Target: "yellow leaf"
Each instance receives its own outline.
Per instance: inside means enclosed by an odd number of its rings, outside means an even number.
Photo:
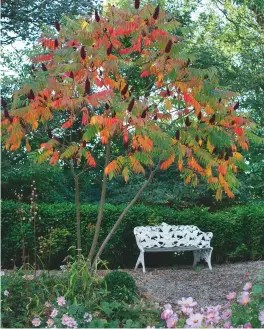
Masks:
[[[83,31],[88,25],[89,25],[87,21],[83,20],[81,22],[81,27]]]
[[[170,111],[172,109],[172,105],[169,99],[165,99],[164,104],[167,111]]]
[[[214,111],[209,105],[208,103],[205,108],[205,112],[209,115],[215,114],[214,113]]]
[[[222,198],[222,188],[221,187],[219,188],[218,189],[216,193],[216,198],[217,200],[221,200]]]
[[[233,156],[238,160],[242,160],[243,159],[243,155],[241,153],[237,152],[233,152]]]
[[[128,182],[129,178],[129,171],[128,167],[125,167],[122,172],[122,173],[124,177],[125,182]]]
[[[208,177],[212,176],[212,171],[211,166],[208,166],[206,169],[206,174]]]
[[[207,149],[208,149],[210,153],[212,153],[214,149],[214,146],[211,144],[209,138],[207,141]]]

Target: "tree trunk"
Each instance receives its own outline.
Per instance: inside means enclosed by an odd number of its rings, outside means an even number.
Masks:
[[[133,199],[126,207],[121,214],[103,242],[98,251],[94,259],[92,266],[92,271],[96,270],[96,265],[97,261],[100,257],[106,245],[112,237],[114,233],[129,210],[136,202],[139,198],[142,193],[152,180],[154,175],[159,168],[159,163],[158,165],[151,173],[148,179],[143,185],[137,193]]]
[[[95,231],[93,239],[92,246],[91,246],[88,258],[88,263],[89,261],[91,265],[95,253],[100,231],[102,221],[104,206],[105,202],[106,190],[107,180],[107,176],[104,171],[103,174],[103,180],[102,185],[101,198],[99,208],[98,215],[96,223]],[[106,168],[109,163],[110,155],[110,139],[107,145],[106,144],[105,164],[104,169]]]
[[[79,192],[79,176],[77,175],[74,176],[75,186],[75,198],[76,216],[77,236],[77,247],[78,257],[82,256],[81,255],[81,231],[80,214],[80,209]]]

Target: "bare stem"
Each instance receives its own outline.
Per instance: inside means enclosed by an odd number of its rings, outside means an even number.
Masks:
[[[131,201],[126,207],[121,214],[110,231],[100,247],[94,259],[92,266],[92,271],[96,270],[97,262],[110,239],[111,239],[114,233],[129,210],[137,201],[145,189],[150,183],[152,180],[154,175],[157,171],[159,169],[160,163],[158,163],[158,164],[154,170],[150,173],[149,177],[144,183],[133,199]]]
[[[100,231],[103,214],[106,192],[107,176],[104,171],[103,174],[103,178],[101,196],[100,204],[96,224],[94,236],[91,248],[89,253],[88,260],[91,264],[94,256],[99,236],[99,231]],[[105,164],[104,168],[106,168],[109,163],[110,157],[110,139],[108,143],[106,146]]]

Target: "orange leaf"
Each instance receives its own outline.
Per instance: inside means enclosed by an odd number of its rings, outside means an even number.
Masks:
[[[183,162],[182,159],[179,159],[178,162],[178,167],[179,171],[182,171],[183,166]]]
[[[90,152],[87,152],[85,157],[87,161],[87,164],[92,167],[96,167],[96,163],[94,158],[92,156]]]
[[[49,163],[51,164],[49,165],[56,165],[59,159],[59,155],[58,151],[55,151],[52,157],[51,158]]]
[[[174,161],[175,159],[175,154],[173,153],[170,157],[161,164],[160,167],[161,170],[165,170],[169,168]]]
[[[222,175],[226,175],[227,171],[227,170],[226,166],[222,165],[219,165],[218,170]]]
[[[31,151],[31,147],[29,143],[28,139],[26,139],[26,148],[29,153]]]

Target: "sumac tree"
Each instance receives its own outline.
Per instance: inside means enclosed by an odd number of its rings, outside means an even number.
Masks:
[[[37,161],[49,160],[52,165],[63,159],[76,159],[86,161],[89,167],[96,166],[96,160],[93,156],[93,146],[99,142],[108,146],[117,139],[123,139],[124,146],[119,155],[105,164],[102,196],[94,242],[89,257],[94,267],[104,248],[128,210],[138,199],[143,191],[151,181],[157,170],[165,170],[175,163],[186,184],[198,185],[200,179],[205,180],[213,190],[217,199],[221,199],[223,191],[232,199],[239,183],[236,178],[237,169],[246,167],[239,149],[248,149],[249,140],[246,132],[254,128],[254,124],[249,119],[238,114],[239,103],[233,101],[234,93],[224,91],[219,88],[216,73],[212,70],[201,70],[192,67],[192,59],[185,54],[185,46],[183,38],[172,34],[179,25],[176,20],[168,18],[165,12],[159,8],[148,5],[141,9],[137,0],[133,11],[129,12],[110,6],[103,17],[97,13],[88,20],[73,21],[69,19],[67,25],[57,28],[58,33],[52,37],[42,37],[40,41],[45,49],[45,54],[32,59],[36,66],[34,82],[15,93],[11,110],[5,109],[2,125],[4,134],[4,141],[7,149],[15,150],[24,145],[30,150],[27,135],[52,126],[52,130],[46,142],[41,145],[36,158]],[[118,219],[94,258],[103,210],[105,194],[106,177],[113,178],[121,174],[127,182],[131,174],[146,174],[146,181]],[[72,139],[62,151],[61,146],[66,135],[71,135],[74,128],[78,130],[81,136],[79,140]]]

